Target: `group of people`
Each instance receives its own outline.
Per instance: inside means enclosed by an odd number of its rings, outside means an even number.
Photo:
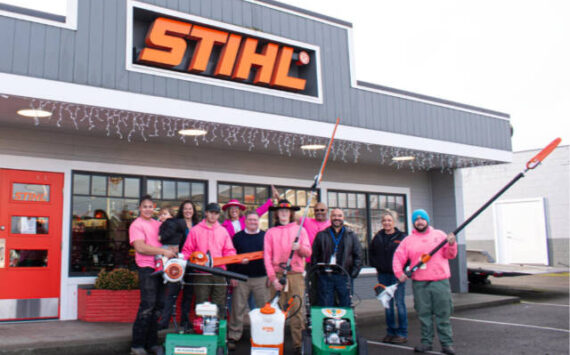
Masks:
[[[347,307],[351,306],[351,290],[353,281],[361,270],[363,257],[359,237],[345,225],[343,210],[337,208],[330,210],[330,220],[327,207],[322,201],[313,206],[315,218],[307,218],[302,222],[294,215],[300,208],[279,197],[277,191],[272,187],[275,206],[271,198],[256,210],[246,211],[246,206],[233,199],[220,208],[217,203],[209,203],[205,209],[205,218],[198,222],[195,205],[190,201],[183,201],[175,218],[166,211],[161,210],[161,221],[153,220],[154,202],[150,196],[144,196],[139,203],[140,216],[130,225],[129,234],[139,272],[141,299],[138,313],[133,326],[132,354],[161,354],[165,351],[158,343],[158,330],[168,328],[173,306],[182,286],[178,283],[168,283],[164,291],[162,277],[153,277],[156,256],[176,257],[180,251],[187,260],[194,251],[209,253],[213,258],[253,252],[263,251],[263,259],[255,260],[243,259],[240,264],[228,265],[229,270],[248,276],[248,281],[231,280],[233,288],[230,318],[228,328],[228,349],[233,350],[242,335],[246,306],[260,308],[280,291],[280,303],[283,307],[293,298],[293,309],[298,309],[289,322],[294,347],[297,354],[301,352],[304,312],[299,309],[305,292],[306,269],[315,264],[335,264],[343,268],[331,268],[317,273],[316,287],[311,286],[310,299],[318,305]],[[444,233],[429,226],[429,216],[424,212],[412,217],[415,229],[411,238],[406,238],[394,225],[394,218],[388,213],[382,217],[382,229],[374,238],[369,249],[371,265],[377,269],[379,282],[389,285],[397,281],[401,282],[395,297],[398,311],[398,326],[395,320],[394,305],[386,311],[388,330],[384,341],[398,343],[407,342],[407,318],[404,301],[405,279],[403,268],[408,260],[414,264],[427,245],[437,244]],[[451,310],[451,296],[449,291],[447,259],[454,257],[457,249],[453,235],[448,235],[449,244],[431,260],[427,270],[420,270],[412,275],[416,305],[422,328],[422,343],[415,351],[430,351],[433,335],[432,314],[435,315],[437,327],[444,352],[453,354],[449,317]],[[189,327],[189,313],[193,295],[197,304],[210,301],[218,306],[218,317],[225,318],[226,300],[225,277],[199,272],[183,282],[181,328]],[[260,229],[260,216],[269,210],[274,211],[274,226],[265,232]],[[228,214],[222,225],[218,221],[222,210]],[[290,268],[284,270],[290,257]],[[287,282],[282,281],[285,272]]]

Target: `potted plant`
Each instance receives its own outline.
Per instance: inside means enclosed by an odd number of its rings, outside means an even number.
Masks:
[[[110,271],[102,270],[98,275],[94,285],[84,286],[80,286],[78,290],[78,319],[89,322],[134,322],[138,310],[140,299],[140,293],[138,287],[138,273],[127,269],[120,268]]]

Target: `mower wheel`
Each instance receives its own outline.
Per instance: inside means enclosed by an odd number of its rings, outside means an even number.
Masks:
[[[358,339],[358,355],[368,355],[367,339],[362,336],[359,336]]]
[[[305,329],[302,333],[302,354],[305,355],[311,355],[312,353],[312,341],[310,332],[306,331]]]

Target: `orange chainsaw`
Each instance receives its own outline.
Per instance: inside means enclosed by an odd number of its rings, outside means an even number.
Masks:
[[[240,254],[229,256],[212,258],[210,254],[197,251],[191,254],[188,260],[191,263],[204,266],[210,267],[214,267],[222,265],[240,263],[246,259],[250,261],[253,260],[263,259],[263,251],[253,252]]]

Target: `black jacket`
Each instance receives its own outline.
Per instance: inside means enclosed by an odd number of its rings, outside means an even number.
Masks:
[[[394,254],[397,248],[406,235],[396,228],[395,227],[395,232],[390,235],[386,234],[382,228],[374,237],[369,247],[369,257],[370,265],[376,268],[378,273],[394,274],[393,273],[392,263]]]
[[[356,278],[358,275],[362,266],[362,251],[359,239],[353,231],[345,227],[345,231],[337,250],[337,264],[341,266],[350,274],[352,278]],[[329,231],[333,228],[329,227],[324,230],[317,233],[312,247],[311,264],[313,265],[317,263],[328,263],[334,250],[334,244]]]

